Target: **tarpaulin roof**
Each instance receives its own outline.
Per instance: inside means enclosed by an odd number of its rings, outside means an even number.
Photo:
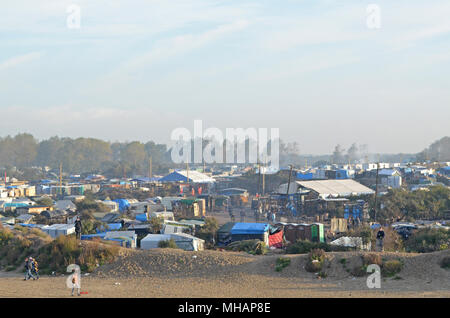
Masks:
[[[187,170],[177,170],[159,179],[160,182],[182,182],[205,183],[214,183],[215,181],[214,179],[205,174],[201,173],[197,171],[191,171],[187,172]]]
[[[227,222],[227,223],[221,226],[217,231],[219,233],[229,233],[234,226],[236,224],[233,222]]]
[[[125,199],[116,199],[111,201],[118,203],[119,207],[120,212],[121,211],[125,211],[130,205],[129,201]]]
[[[261,223],[242,223],[240,222],[235,224],[231,230],[231,235],[238,234],[262,234],[267,231],[268,231],[269,227],[269,224]]]
[[[143,214],[137,214],[135,219],[139,221],[144,222],[148,220],[147,214],[145,213],[141,213]]]
[[[372,194],[375,192],[373,190],[351,179],[346,179],[342,180],[325,180],[303,181],[296,181],[299,185],[305,188],[310,189],[316,192],[320,195],[342,196],[346,196],[368,194]]]

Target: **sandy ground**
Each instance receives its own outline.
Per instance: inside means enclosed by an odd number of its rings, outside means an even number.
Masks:
[[[329,262],[326,270],[328,277],[324,279],[317,279],[315,274],[306,272],[303,267],[306,260],[306,255],[289,255],[292,263],[280,272],[274,270],[276,260],[279,255],[255,256],[239,253],[211,251],[197,252],[186,252],[177,250],[163,249],[151,251],[130,251],[113,263],[100,267],[93,273],[87,276],[83,276],[81,281],[83,297],[173,297],[177,298],[196,297],[204,298],[213,297],[260,297],[275,298],[298,297],[450,297],[450,271],[440,268],[438,264],[443,257],[450,255],[450,251],[427,254],[405,254],[383,253],[383,258],[402,258],[405,264],[397,279],[383,277],[380,289],[369,289],[366,284],[366,278],[355,278],[345,271],[340,262],[342,258],[348,259],[350,263],[361,256],[359,252],[328,253]],[[23,281],[22,273],[0,273],[0,297],[70,297],[70,291],[65,284],[67,276],[45,277],[35,281]]]

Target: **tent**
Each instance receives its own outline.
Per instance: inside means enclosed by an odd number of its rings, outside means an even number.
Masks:
[[[269,241],[269,247],[282,248],[283,242],[283,230],[279,230],[279,231],[274,233],[274,234],[269,235],[268,239]]]
[[[119,210],[122,212],[127,210],[130,206],[130,204],[128,200],[124,199],[115,199],[117,200],[112,200],[112,201],[117,203],[119,206]]]
[[[254,239],[258,239],[265,242],[267,246],[269,243],[268,239],[269,233],[269,224],[263,223],[249,223],[237,222],[233,227],[230,232],[232,241],[237,241]]]
[[[217,237],[217,245],[220,246],[225,246],[231,242],[231,230],[235,224],[235,222],[228,222],[220,227],[217,231],[216,233]]]
[[[171,239],[171,235],[167,234],[148,234],[147,236],[143,238],[140,242],[140,248],[145,250],[159,247],[158,245],[160,241],[169,240]]]
[[[141,214],[137,214],[136,216],[136,220],[143,222],[149,221],[148,220],[148,218],[147,213],[143,213]]]
[[[179,248],[188,251],[196,251],[203,250],[205,241],[196,237],[190,235],[188,234],[178,233],[176,234],[149,234],[141,240],[141,249],[147,249],[158,248],[159,242],[162,241],[173,239]]]

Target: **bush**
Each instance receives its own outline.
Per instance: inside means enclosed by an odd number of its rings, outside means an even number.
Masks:
[[[397,260],[389,260],[383,263],[382,267],[381,268],[382,274],[385,276],[390,277],[395,275],[401,271],[403,267],[403,263],[401,260],[395,259]]]
[[[286,252],[288,254],[305,254],[310,252],[314,249],[321,249],[327,252],[336,251],[346,251],[351,250],[351,248],[339,246],[330,245],[325,243],[319,242],[313,242],[306,240],[300,240],[295,243],[292,244],[287,247]]]
[[[158,243],[158,247],[161,248],[172,248],[177,249],[178,247],[174,239],[170,239],[168,240],[159,241]]]
[[[324,263],[325,261],[325,251],[322,249],[313,249],[309,254],[308,260],[305,266],[305,268],[308,272],[312,272],[316,273],[321,271]]]
[[[374,233],[372,229],[368,226],[362,226],[351,230],[348,234],[349,237],[361,237],[363,242],[363,244],[367,244],[373,240],[374,238]]]
[[[351,271],[350,270],[350,274],[356,277],[362,277],[367,275],[367,265],[363,265],[361,266],[357,266],[353,267]]]
[[[152,230],[152,233],[157,234],[155,233],[160,233],[161,229],[162,229],[164,222],[163,218],[157,217],[152,217],[151,219],[150,217],[150,222]]]
[[[43,274],[49,274],[52,272],[65,273],[68,265],[73,264],[78,264],[82,271],[89,272],[93,271],[98,265],[102,265],[113,260],[118,253],[119,249],[116,245],[101,244],[96,241],[86,242],[81,247],[74,236],[59,236],[55,240],[39,249],[37,258],[40,270]]]
[[[199,231],[196,234],[196,236],[206,241],[208,247],[213,247],[215,246],[210,245],[211,239],[214,238],[219,227],[218,222],[215,218],[211,217],[206,217],[205,220],[205,225],[201,227]]]
[[[267,248],[266,244],[262,241],[258,240],[244,240],[242,241],[238,241],[230,243],[226,248],[227,250],[238,251],[243,251],[251,254],[262,255],[266,254],[267,252]]]
[[[428,228],[417,230],[405,243],[406,251],[410,252],[414,252],[423,253],[432,252],[447,249],[450,244],[450,231],[443,229],[435,229]]]
[[[450,257],[446,256],[448,257],[445,257],[441,260],[440,265],[441,267],[446,269],[450,269]]]
[[[370,253],[371,254],[367,254],[363,255],[363,265],[369,266],[367,265],[375,264],[379,266],[382,266],[382,259],[380,254]]]
[[[291,262],[291,260],[292,259],[288,258],[279,257],[276,262],[276,265],[275,270],[278,272],[283,271],[281,270],[288,266],[289,266]]]

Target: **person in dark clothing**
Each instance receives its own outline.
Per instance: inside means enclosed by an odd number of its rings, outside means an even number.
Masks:
[[[376,238],[377,242],[376,241],[377,247],[377,251],[381,251],[380,252],[384,250],[383,242],[385,237],[385,233],[382,227],[381,226],[377,234]]]
[[[244,222],[245,216],[245,210],[241,208],[240,215],[240,222]]]
[[[81,239],[82,224],[81,223],[80,217],[77,217],[77,218],[75,222],[75,227],[76,237],[77,239]]]
[[[25,276],[24,280],[28,280],[31,278],[33,278],[34,281],[36,278],[33,274],[33,261],[32,257],[29,257],[25,259]]]

